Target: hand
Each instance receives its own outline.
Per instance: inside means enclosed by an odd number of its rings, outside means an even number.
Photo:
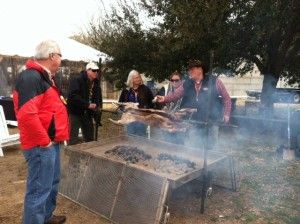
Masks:
[[[225,115],[224,114],[223,121],[224,123],[228,123],[230,119],[230,117]]]
[[[41,146],[41,148],[47,148],[51,146],[52,145],[52,141],[50,141],[48,145],[44,146]]]
[[[98,106],[94,103],[90,103],[88,107],[88,109],[92,109],[92,110],[96,108]]]
[[[165,99],[165,97],[163,96],[155,96],[157,97],[156,101],[160,103],[163,103]]]

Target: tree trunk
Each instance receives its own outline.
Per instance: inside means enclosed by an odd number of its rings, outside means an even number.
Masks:
[[[262,91],[261,96],[261,109],[262,115],[266,117],[267,118],[272,118],[273,116],[274,101],[275,99],[274,97],[276,89],[276,86],[279,79],[280,78],[276,76],[269,73],[264,75]]]

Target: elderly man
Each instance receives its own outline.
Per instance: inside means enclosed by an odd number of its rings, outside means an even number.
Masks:
[[[91,62],[86,65],[86,69],[76,76],[70,81],[68,96],[68,109],[70,117],[71,132],[69,144],[72,145],[79,143],[78,135],[79,133],[79,128],[81,128],[83,136],[85,142],[94,141],[94,131],[93,118],[95,113],[99,112],[99,107],[102,108],[102,95],[98,77],[99,67],[93,62]]]
[[[211,121],[212,125],[209,131],[210,141],[211,142],[210,147],[212,147],[214,142],[215,142],[218,134],[218,128],[217,123],[221,121],[228,123],[230,118],[231,106],[231,100],[229,95],[226,89],[221,80],[213,76],[206,75],[207,69],[204,63],[199,60],[190,60],[188,63],[188,71],[190,79],[186,80],[182,86],[181,86],[173,93],[164,97],[159,95],[158,102],[167,103],[176,101],[182,97],[181,108],[196,108],[197,112],[193,115],[192,119],[202,122]],[[199,142],[197,140],[201,140],[201,138],[204,134],[205,129],[196,130],[194,134],[189,135],[194,137],[188,141],[192,143],[195,139],[198,145]]]
[[[28,165],[27,187],[25,196],[23,222],[25,224],[64,223],[67,217],[63,216],[57,216],[53,215],[56,205],[56,199],[60,177],[60,143],[69,139],[68,117],[65,102],[54,82],[53,78],[58,70],[61,63],[61,52],[57,43],[50,40],[39,43],[36,49],[34,60],[28,60],[26,64],[26,69],[20,73],[16,85],[13,95],[14,106],[20,132],[20,136],[23,153]]]

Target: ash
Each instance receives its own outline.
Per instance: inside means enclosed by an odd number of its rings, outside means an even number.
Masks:
[[[181,158],[177,156],[164,153],[160,153],[157,157],[152,159],[148,161],[145,161],[143,165],[147,166],[151,168],[157,172],[162,173],[177,175],[181,175],[192,171],[196,168],[196,164],[186,159]]]
[[[153,170],[159,173],[165,174],[180,175],[190,172],[196,169],[196,164],[186,159],[181,158],[177,156],[164,153],[158,154],[158,156],[153,157],[142,150],[132,146],[120,145],[121,146],[116,146],[112,149],[105,152],[105,156],[112,157],[118,160],[124,161],[141,166],[145,168]]]

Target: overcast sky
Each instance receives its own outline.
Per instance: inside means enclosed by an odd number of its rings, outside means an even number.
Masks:
[[[114,1],[106,0],[29,0],[1,0],[0,9],[0,25],[1,31],[0,40],[7,36],[11,37],[15,35],[39,35],[43,34],[44,36],[48,34],[66,37],[79,32],[87,26],[92,17],[98,17],[99,15],[104,13],[103,4],[107,10]]]

